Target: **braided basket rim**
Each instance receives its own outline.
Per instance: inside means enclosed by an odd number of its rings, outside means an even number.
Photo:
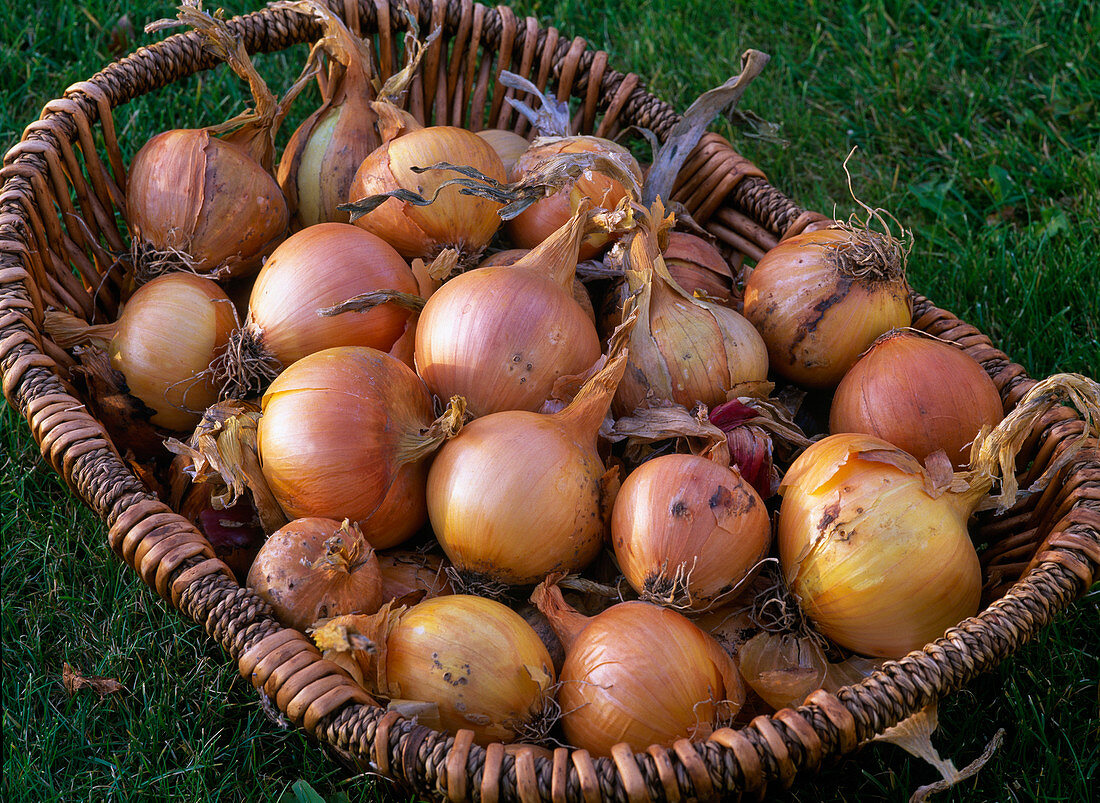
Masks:
[[[282,671],[296,657],[315,651],[301,635],[277,625],[268,607],[234,582],[201,537],[194,538],[121,462],[105,430],[86,413],[60,414],[82,404],[57,379],[33,313],[37,293],[29,255],[35,203],[15,186],[17,178],[34,183],[34,160],[57,132],[32,125],[6,157],[0,188],[0,358],[5,396],[28,422],[45,455],[75,493],[111,527],[111,546],[165,598],[222,644],[257,688],[275,699],[281,711],[339,753],[410,784],[419,792],[456,799],[497,797],[497,783],[505,799],[634,800],[665,796],[704,797],[762,790],[773,780],[789,786],[797,775],[814,771],[824,760],[851,752],[860,743],[996,665],[1089,587],[1100,563],[1100,514],[1072,506],[1032,561],[1031,570],[1001,598],[936,641],[832,696],[819,690],[800,708],[760,717],[739,731],[723,729],[702,745],[682,741],[669,750],[636,754],[616,749],[610,759],[592,759],[583,751],[556,750],[552,759],[526,754],[506,755],[499,744],[483,750],[465,736],[434,733],[399,716],[372,711],[364,698],[320,675],[306,679]],[[99,121],[130,100],[215,65],[193,34],[178,34],[118,61],[46,105],[43,116],[61,125],[71,144],[81,136],[77,116]],[[1013,405],[1034,382],[975,330],[916,295],[914,318],[929,328],[948,325],[987,357],[982,366],[1000,371],[1006,404]],[[248,52],[278,50],[318,34],[314,25],[291,19],[292,12],[264,9],[229,21],[243,34]],[[419,6],[421,20],[482,13],[488,39],[519,27],[508,8],[487,9],[465,0],[423,0]],[[816,219],[773,191],[787,203],[773,219],[751,221],[788,237]],[[652,103],[662,134],[678,119],[669,107],[642,89],[635,77],[617,75],[618,87],[631,86],[624,107],[641,99]],[[351,8],[361,20],[394,19],[399,3],[361,1]],[[1062,478],[1083,473],[1100,477],[1100,459],[1092,449],[1065,468]],[[560,77],[561,53],[577,62],[584,40],[556,41],[554,77]],[[721,183],[707,185],[707,207],[713,212],[734,188]],[[607,80],[606,55],[597,54],[587,61]],[[1001,615],[1015,625],[1011,638],[993,626]],[[762,174],[746,171],[751,186],[771,190]],[[1064,415],[1047,428],[1064,438]],[[526,36],[547,36],[547,29],[532,30],[533,20],[527,20]],[[579,95],[589,89],[584,74],[572,90]],[[127,88],[126,79],[139,74],[143,82]]]

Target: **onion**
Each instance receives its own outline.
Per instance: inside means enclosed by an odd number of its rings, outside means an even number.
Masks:
[[[418,530],[425,521],[426,458],[461,424],[461,407],[453,408],[434,424],[431,398],[420,379],[405,364],[377,350],[361,347],[339,347],[318,352],[294,363],[276,379],[263,397],[258,439],[263,474],[278,502],[290,517],[348,518],[358,523],[373,546],[381,549],[398,544]]]
[[[786,378],[806,387],[823,388],[834,387],[872,341],[890,329],[909,326],[911,319],[910,289],[905,279],[904,251],[899,241],[867,229],[844,227],[809,232],[787,239],[765,254],[745,282],[744,313],[759,331],[767,347],[772,368]]]
[[[601,506],[605,468],[597,450],[597,435],[626,364],[625,355],[619,354],[583,386],[571,404],[552,416],[522,411],[497,412],[474,420],[437,454],[428,476],[428,513],[438,540],[452,563],[469,581],[523,585],[537,582],[552,571],[578,571],[594,559],[601,549],[605,528]]]
[[[725,402],[728,394],[739,395],[739,386],[749,388],[766,380],[768,365],[767,350],[760,336],[746,319],[728,307],[691,297],[673,281],[659,252],[659,231],[650,223],[630,240],[627,279],[631,293],[637,294],[624,311],[636,304],[639,319],[630,336],[630,365],[616,395],[614,408],[617,416],[628,415],[651,400],[669,400],[690,409],[698,402],[711,406]],[[654,208],[653,221],[663,221],[663,209]]]
[[[594,325],[571,296],[579,244],[586,231],[587,205],[552,237],[511,266],[479,268],[454,277],[432,295],[422,311],[416,330],[415,362],[418,372],[432,392],[441,397],[462,394],[475,416],[507,410],[537,411],[551,394],[558,377],[586,372],[600,356],[600,341]]]
[[[410,310],[398,302],[383,303],[366,312],[323,317],[320,312],[359,294],[382,291],[415,295],[419,286],[408,264],[392,247],[375,235],[345,223],[324,223],[301,230],[282,243],[265,263],[253,285],[246,324],[234,335],[230,358],[222,372],[233,378],[229,396],[246,396],[259,391],[262,378],[272,379],[279,369],[317,351],[340,346],[364,346],[384,351],[390,350],[409,326]]]
[[[320,619],[355,613],[375,613],[382,603],[382,586],[378,563],[372,548],[355,525],[322,518],[307,518],[293,521],[274,533],[264,542],[248,573],[248,585],[262,598],[270,604],[281,622],[302,631]]]
[[[253,66],[242,43],[236,40],[224,22],[196,9],[183,6],[178,17],[202,32],[206,45],[249,83],[256,109],[214,128],[169,130],[155,135],[136,153],[127,176],[126,218],[133,240],[134,274],[139,284],[167,270],[179,269],[218,276],[238,276],[253,273],[286,233],[289,216],[284,196],[271,172],[276,131],[302,81],[290,89],[281,107]],[[222,139],[213,135],[229,131]]]
[[[217,400],[218,392],[212,365],[227,346],[236,318],[232,303],[220,287],[211,280],[185,273],[172,273],[153,280],[139,288],[124,306],[118,320],[111,324],[90,326],[72,316],[55,312],[48,315],[47,328],[54,340],[64,348],[87,342],[105,345],[112,367],[123,374],[129,392],[154,412],[149,419],[154,425],[175,431],[188,430],[199,421],[202,411]]]
[[[328,84],[322,105],[303,122],[289,139],[279,164],[278,179],[298,225],[307,226],[329,221],[346,223],[350,220],[347,212],[337,210],[337,206],[346,202],[354,173],[363,160],[381,144],[375,128],[377,116],[370,106],[374,93],[369,80],[370,58],[363,41],[354,36],[339,18],[320,2],[297,3],[295,8],[320,20],[324,33],[318,45],[340,67],[334,80]]]
[[[475,133],[492,146],[500,158],[504,167],[506,175],[511,175],[514,166],[519,158],[529,147],[531,143],[524,137],[512,131],[500,129],[485,129]]]
[[[558,587],[544,583],[536,589],[532,599],[549,619],[565,647],[566,656],[560,677],[558,700],[562,710],[562,725],[568,743],[598,756],[609,756],[614,745],[625,743],[637,753],[653,745],[670,746],[679,739],[704,740],[716,729],[730,724],[746,697],[734,660],[724,652],[717,642],[681,615],[666,608],[639,601],[616,604],[592,618],[585,617],[567,606]]]
[[[730,305],[733,300],[734,277],[730,266],[714,246],[700,237],[685,232],[673,231],[669,233],[668,246],[663,250],[663,257],[669,273],[679,286],[692,295],[700,293],[717,302]]]
[[[1003,419],[1002,403],[995,385],[979,364],[958,347],[914,331],[892,331],[879,338],[848,372],[838,386],[830,412],[830,432],[865,432],[886,440],[922,461],[934,451],[944,450],[956,468],[966,463],[969,457],[968,446],[984,427],[993,427]]]
[[[511,173],[511,181],[518,181],[526,174],[535,170],[540,163],[561,154],[582,153],[602,153],[616,155],[640,183],[642,174],[637,161],[626,148],[608,140],[591,136],[539,139],[518,159]],[[559,192],[535,203],[505,224],[507,236],[520,248],[534,248],[568,221],[572,213],[571,192]],[[590,200],[594,207],[613,210],[630,193],[620,182],[596,170],[586,170],[575,183],[573,191]],[[590,259],[601,251],[609,240],[601,244],[587,242],[582,245],[579,256],[581,260]]]
[[[461,194],[458,186],[439,187],[457,174],[452,171],[437,169],[416,173],[413,168],[428,168],[441,163],[471,167],[501,184],[506,178],[500,158],[490,144],[472,132],[451,126],[410,129],[386,142],[364,159],[354,176],[349,194],[351,202],[400,189],[411,190],[433,201],[428,206],[419,206],[391,196],[373,210],[355,219],[355,224],[389,242],[405,257],[433,258],[444,248],[456,248],[465,260],[475,259],[500,226],[499,203],[483,198]]]
[[[881,439],[859,434],[837,434],[813,444],[792,464],[783,481],[778,536],[780,561],[787,583],[807,615],[822,633],[840,645],[863,655],[896,658],[942,635],[946,629],[977,612],[981,588],[981,569],[965,525],[992,480],[955,488],[948,467],[946,476],[931,474],[911,456]]]
[[[630,585],[647,601],[698,610],[706,609],[735,590],[767,553],[771,542],[770,520],[761,498],[736,471],[695,455],[673,454],[653,458],[628,475],[616,498],[611,521],[612,543],[618,564]]]
[[[449,595],[426,600],[407,610],[391,611],[385,608],[373,617],[351,616],[336,618],[314,632],[314,639],[328,657],[353,650],[368,690],[390,699],[391,711],[419,707],[435,715],[443,728],[453,733],[461,729],[472,729],[476,743],[484,746],[500,741],[541,740],[552,723],[555,670],[544,644],[522,617],[500,603],[485,598],[463,595]],[[355,647],[365,640],[373,648],[370,652]]]

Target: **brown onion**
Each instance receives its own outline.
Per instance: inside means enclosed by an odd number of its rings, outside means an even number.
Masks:
[[[373,614],[382,604],[382,583],[377,560],[371,547],[357,527],[331,519],[305,518],[291,522],[271,535],[260,549],[248,573],[248,585],[262,598],[270,604],[281,622],[302,631],[318,620],[353,613]]]
[[[206,45],[249,83],[256,109],[213,128],[170,130],[155,135],[135,154],[126,180],[126,218],[133,241],[135,279],[140,283],[167,270],[183,269],[200,274],[235,276],[252,274],[286,234],[289,216],[285,198],[272,173],[275,134],[302,81],[290,89],[281,107],[249,60],[244,44],[231,33],[225,22],[194,8],[183,6],[178,17],[202,32]]]
[[[888,333],[879,338],[848,372],[838,386],[830,409],[830,432],[861,432],[879,437],[908,452],[921,461],[937,450],[944,450],[956,469],[969,461],[968,446],[984,427],[993,427],[1003,419],[1003,409],[999,393],[989,376],[966,352],[956,346],[913,331],[900,330]]]
[[[767,347],[771,367],[785,378],[808,387],[834,387],[872,341],[890,329],[909,326],[911,319],[910,289],[905,279],[904,252],[897,240],[870,230],[857,230],[845,227],[803,233],[780,243],[764,255],[745,281],[744,314],[759,331]]]
[[[441,397],[462,395],[475,416],[507,410],[540,410],[560,376],[579,374],[591,368],[600,355],[600,341],[594,326],[571,296],[579,244],[585,233],[586,209],[582,209],[552,237],[511,266],[479,268],[452,278],[431,296],[420,315],[416,333],[415,361],[418,372],[432,392]]]
[[[456,248],[465,259],[478,255],[500,226],[499,203],[483,198],[460,194],[458,186],[439,187],[445,182],[458,176],[453,170],[437,169],[416,173],[413,168],[428,168],[441,163],[471,167],[502,184],[506,179],[502,163],[493,147],[472,132],[452,126],[436,126],[427,128],[413,128],[386,142],[364,159],[354,175],[349,195],[351,202],[399,189],[411,190],[434,202],[426,206],[419,206],[391,197],[372,211],[356,219],[355,224],[389,242],[405,257],[433,258],[444,248]]]
[[[352,312],[326,317],[320,312],[354,296],[375,291],[390,291],[412,295],[418,293],[418,284],[408,264],[392,247],[375,235],[345,223],[325,223],[303,229],[283,242],[266,262],[253,284],[246,323],[234,337],[232,365],[223,371],[234,376],[234,397],[257,393],[260,377],[272,378],[279,369],[322,349],[344,346],[364,346],[388,352],[406,331],[412,312],[395,301],[381,304],[366,312]]]
[[[716,641],[681,615],[666,608],[639,601],[616,604],[590,619],[567,607],[557,586],[543,584],[536,589],[532,599],[547,616],[565,647],[566,657],[561,673],[558,700],[562,710],[562,723],[567,743],[598,756],[609,756],[614,745],[625,743],[636,753],[655,745],[670,746],[680,739],[704,740],[717,728],[729,725],[746,697],[734,660],[723,651]]]
[[[159,277],[140,287],[124,306],[118,320],[110,324],[89,327],[82,321],[61,312],[47,315],[47,329],[55,341],[64,348],[87,342],[102,344],[108,352],[111,366],[125,377],[128,392],[154,411],[149,419],[154,425],[175,431],[188,430],[199,421],[202,411],[218,399],[218,388],[212,366],[224,351],[235,326],[235,312],[231,301],[221,288],[211,280],[190,274],[177,272]]]
[[[953,489],[950,475],[936,479],[909,454],[880,439],[860,434],[837,434],[812,444],[790,467],[779,490],[783,496],[778,529],[779,559],[787,582],[808,617],[822,633],[845,648],[864,655],[896,658],[942,635],[946,629],[977,612],[981,589],[981,572],[976,552],[967,531],[967,520],[992,481]]]
[[[363,347],[339,347],[318,352],[294,363],[274,381],[263,397],[258,441],[264,476],[280,505],[290,517],[348,518],[359,523],[371,544],[378,548],[395,546],[418,530],[426,518],[425,485],[427,474],[427,458],[447,435],[433,425],[432,400],[420,379],[405,364],[379,351]]]
[[[370,58],[363,42],[352,34],[340,19],[321,3],[313,0],[296,5],[299,10],[321,21],[324,33],[318,44],[333,62],[340,64],[335,80],[328,83],[322,104],[298,128],[290,138],[280,160],[278,177],[298,226],[309,226],[324,222],[349,222],[349,213],[337,210],[337,206],[346,202],[354,173],[363,160],[382,143],[375,128],[377,117],[370,104],[375,94],[369,80]]]
[[[738,587],[770,549],[771,522],[762,500],[738,472],[700,456],[670,453],[644,462],[626,478],[616,498],[611,521],[612,543],[617,562],[630,585],[647,601],[696,610],[706,609]]]
[[[496,413],[476,419],[437,454],[428,477],[428,511],[436,536],[453,565],[469,579],[514,585],[535,583],[553,571],[578,571],[594,559],[601,549],[605,528],[601,506],[605,468],[597,450],[597,435],[625,366],[625,355],[620,354],[583,386],[570,406],[551,416],[519,410]]]
[[[505,224],[507,234],[517,247],[530,249],[535,247],[568,221],[572,215],[571,192],[590,200],[594,207],[613,210],[628,194],[628,190],[618,181],[595,170],[586,170],[573,186],[572,192],[562,191],[535,203]],[[510,174],[512,181],[516,181],[547,159],[563,154],[576,153],[604,153],[616,155],[640,183],[642,175],[640,166],[627,148],[605,139],[588,136],[539,139],[518,159]],[[605,240],[604,244],[584,243],[580,249],[579,260],[589,259],[598,254],[609,241]]]
[[[767,379],[768,363],[767,350],[760,336],[747,320],[730,308],[692,297],[673,281],[659,252],[660,233],[654,224],[646,224],[645,228],[634,236],[629,245],[627,279],[631,293],[637,293],[628,308],[637,307],[638,321],[630,335],[630,365],[615,399],[616,416],[629,415],[638,407],[654,400],[672,401],[689,409],[701,402],[709,407],[724,402],[732,390],[736,396],[738,387],[751,387]],[[654,221],[663,220],[663,209],[654,209]]]

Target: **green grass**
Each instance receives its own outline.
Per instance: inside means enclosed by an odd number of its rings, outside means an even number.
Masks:
[[[854,209],[840,164],[852,146],[860,146],[849,165],[858,197],[889,209],[915,233],[910,276],[914,287],[978,326],[1034,376],[1072,370],[1100,376],[1100,154],[1100,5],[1081,3],[715,3],[693,0],[525,2],[516,9],[608,49],[615,67],[640,73],[653,91],[682,109],[700,92],[738,71],[739,53],[749,46],[769,52],[774,60],[745,97],[745,107],[779,124],[786,146],[722,128],[778,185],[806,206],[846,216]],[[225,655],[164,604],[110,553],[104,528],[42,463],[23,422],[5,405],[0,463],[0,615],[3,631],[3,800],[293,799],[291,784],[303,779],[325,797],[405,799],[370,780],[348,776],[296,731],[283,731],[265,717],[249,684],[236,675]],[[942,705],[936,745],[960,766],[975,758],[999,727],[1008,729],[1004,745],[980,774],[940,800],[1088,800],[1100,775],[1098,601],[1096,589],[1030,645]],[[122,5],[101,0],[22,5],[1,0],[0,145],[10,147],[46,101],[110,61],[109,39]],[[888,745],[870,745],[779,800],[904,801],[915,787],[935,780],[935,771]],[[158,129],[224,120],[239,106],[239,82],[220,73],[191,79],[172,93],[133,102],[115,113],[127,156]],[[127,690],[101,699],[90,691],[68,698],[59,679],[65,662],[86,674],[116,677]],[[125,5],[138,33],[127,49],[151,40],[139,32],[144,22],[170,13],[167,4]],[[268,75],[291,73],[300,49],[259,62]],[[296,120],[308,113],[309,98],[295,109]]]

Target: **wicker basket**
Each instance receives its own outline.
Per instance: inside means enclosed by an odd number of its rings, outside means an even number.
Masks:
[[[976,540],[991,544],[982,558],[988,607],[935,642],[834,695],[818,690],[799,708],[756,719],[746,728],[718,730],[709,740],[634,753],[621,743],[610,758],[593,759],[583,750],[558,749],[548,758],[473,745],[471,732],[440,734],[371,705],[359,687],[321,657],[306,636],[278,624],[266,603],[238,585],[199,532],[157,499],[123,463],[103,426],[88,413],[67,379],[73,359],[43,335],[43,312],[52,305],[104,321],[116,312],[118,284],[105,270],[127,239],[118,222],[126,176],[111,117],[112,108],[214,65],[194,34],[184,34],[140,51],[65,91],[5,156],[0,194],[0,360],[5,395],[26,420],[52,466],[110,528],[110,545],[151,587],[221,644],[256,688],[273,700],[286,717],[357,765],[403,781],[422,795],[456,800],[653,801],[760,793],[771,783],[789,784],[994,667],[1088,588],[1100,564],[1100,452],[1094,442],[1063,467],[1045,493],[1027,498],[1005,515],[980,521]],[[665,134],[678,118],[670,107],[643,90],[637,77],[611,70],[607,56],[511,13],[461,0],[420,0],[420,26],[443,29],[410,93],[410,110],[437,123],[528,130],[507,104],[494,76],[505,67],[581,100],[576,124],[606,137],[631,124]],[[674,196],[726,246],[732,262],[753,258],[824,218],[794,205],[719,136],[709,133],[690,156],[679,177]],[[987,370],[1010,410],[1034,382],[979,331],[916,296],[914,326],[959,344]],[[319,36],[316,25],[297,13],[267,10],[231,21],[251,52],[279,50]],[[404,2],[348,0],[341,11],[352,26],[375,34],[384,74],[393,68]],[[1085,424],[1066,408],[1043,419],[1022,454],[1026,484],[1055,461]]]

